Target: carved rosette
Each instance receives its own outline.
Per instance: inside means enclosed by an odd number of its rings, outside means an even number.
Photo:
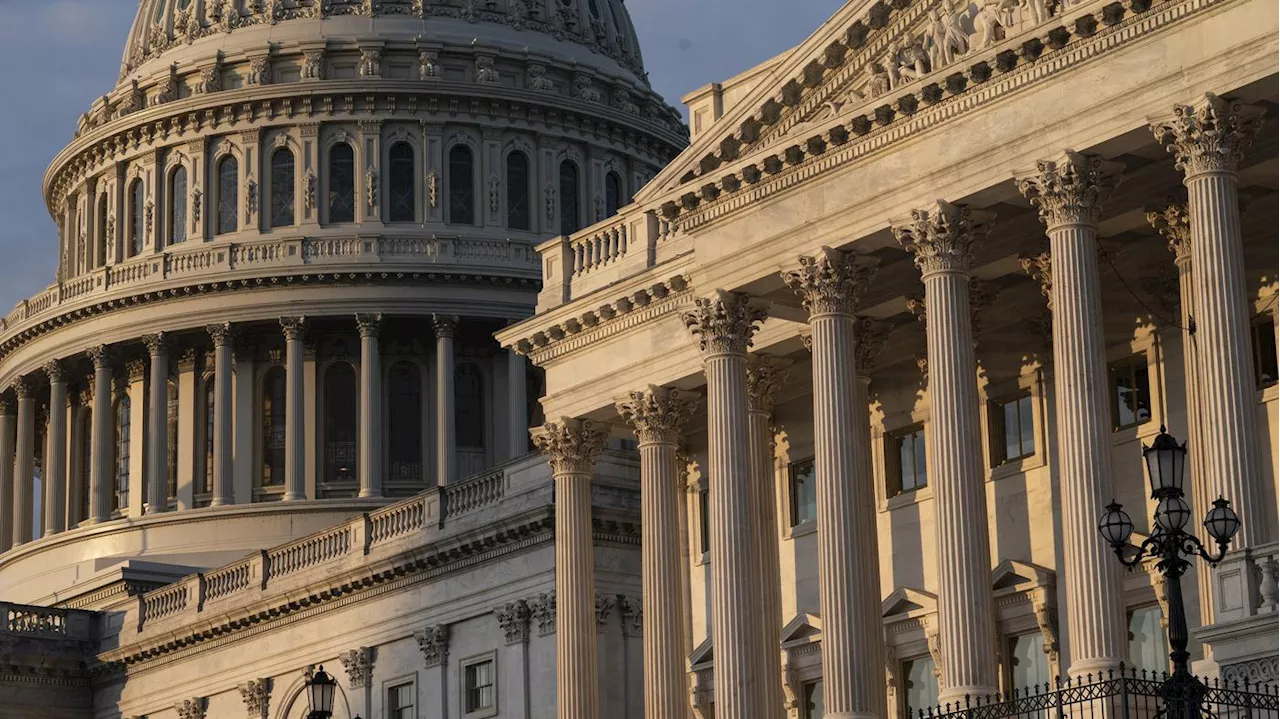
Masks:
[[[221,347],[232,343],[234,339],[233,329],[231,323],[215,324],[207,325],[205,329],[210,336],[215,347]]]
[[[1180,264],[1191,260],[1192,255],[1190,219],[1186,203],[1171,200],[1164,206],[1146,211],[1146,220],[1168,243],[1170,251],[1174,253],[1176,262]]]
[[[1035,255],[1020,257],[1019,263],[1024,272],[1039,284],[1042,294],[1045,298],[1049,309],[1052,310],[1052,255],[1047,249]]]
[[[784,360],[762,355],[749,355],[747,366],[748,411],[768,414],[772,412],[775,393],[785,381],[789,372],[790,363]]]
[[[340,654],[339,658],[347,674],[349,682],[349,688],[354,689],[363,688],[370,685],[374,662],[374,650],[370,647],[360,647],[356,649],[346,651]]]
[[[891,228],[895,237],[902,246],[914,255],[915,264],[924,276],[940,272],[967,272],[971,269],[974,252],[988,234],[990,223],[994,215],[938,200],[927,208],[914,210],[908,223]]]
[[[450,634],[448,625],[440,624],[427,627],[414,633],[414,637],[423,655],[426,668],[438,666],[448,660]]]
[[[807,311],[814,317],[830,314],[852,315],[876,270],[876,263],[870,258],[861,258],[852,253],[840,252],[824,246],[816,256],[800,256],[799,268],[782,273],[783,282],[799,295]]]
[[[383,319],[382,313],[357,313],[355,317],[359,334],[362,339],[370,337],[376,339],[379,335]]]
[[[856,332],[854,338],[854,351],[856,367],[860,377],[868,377],[875,367],[877,359],[886,345],[894,326],[890,323],[869,318],[858,318],[856,325]]]
[[[752,338],[757,328],[756,324],[765,318],[765,311],[751,304],[749,298],[744,294],[719,291],[714,298],[696,298],[693,308],[682,313],[682,319],[686,327],[694,336],[705,357],[726,354],[745,354],[752,343]]]
[[[1207,92],[1204,101],[1196,106],[1175,105],[1173,118],[1150,125],[1157,140],[1175,157],[1176,165],[1189,179],[1200,174],[1218,172],[1235,173],[1246,149],[1262,127],[1263,108],[1225,99]]]
[[[247,682],[237,687],[246,705],[246,709],[249,716],[267,719],[269,714],[270,680],[265,678],[259,678]]]
[[[433,314],[432,319],[435,332],[438,338],[453,338],[456,334],[456,329],[459,317],[451,315]]]
[[[691,417],[696,407],[696,397],[690,393],[650,385],[647,390],[631,392],[625,399],[618,400],[615,404],[618,413],[632,428],[641,444],[676,444],[679,439],[681,426]]]
[[[1061,158],[1037,162],[1036,172],[1017,180],[1018,189],[1038,211],[1041,221],[1050,229],[1065,225],[1082,224],[1094,225],[1098,221],[1103,200],[1118,184],[1123,166],[1119,163],[1104,161],[1100,158],[1067,151]]]
[[[589,420],[563,418],[556,422],[549,422],[531,431],[532,438],[537,449],[546,456],[554,475],[590,474],[608,436],[608,431]]]
[[[305,317],[301,316],[293,316],[291,317],[280,317],[280,322],[286,341],[302,341],[305,324]]]
[[[504,634],[508,645],[529,642],[532,612],[527,602],[522,599],[509,603],[495,610],[495,616]]]

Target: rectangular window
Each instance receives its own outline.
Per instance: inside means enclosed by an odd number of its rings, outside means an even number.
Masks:
[[[927,486],[925,436],[923,428],[919,425],[889,434],[886,449],[888,488],[888,496],[892,497],[903,493],[917,490]]]
[[[993,465],[997,466],[1035,455],[1034,420],[1034,402],[1030,393],[1024,393],[1019,396],[1002,401],[992,402],[989,409],[989,421],[991,426],[992,444],[991,450]]]
[[[1169,652],[1164,628],[1162,624],[1162,614],[1159,605],[1150,605],[1133,609],[1129,615],[1128,637],[1130,664],[1135,670],[1161,673],[1169,670]]]
[[[493,659],[485,659],[465,664],[463,668],[464,694],[464,713],[468,715],[483,712],[489,713],[496,708],[495,682],[495,668]]]
[[[700,551],[703,555],[709,553],[710,548],[709,533],[709,489],[703,488],[698,491],[698,518],[699,522],[698,526],[700,547]]]
[[[1113,364],[1109,367],[1111,379],[1113,425],[1116,430],[1137,426],[1151,420],[1151,397],[1147,359],[1144,353]]]
[[[930,655],[902,662],[902,675],[904,687],[903,696],[905,717],[917,717],[921,710],[930,710],[938,705],[938,685],[935,673],[935,663]]]
[[[1044,637],[1039,632],[1015,636],[1009,639],[1008,647],[1010,687],[1016,690],[1043,689],[1051,681],[1047,655],[1044,650]]]
[[[823,685],[821,680],[807,682],[802,685],[802,719],[822,719],[824,715],[823,694]]]
[[[804,460],[792,463],[789,468],[789,478],[791,513],[791,526],[796,526],[816,519],[816,496],[814,459]]]
[[[1277,357],[1277,349],[1275,331],[1275,320],[1273,315],[1264,315],[1256,318],[1252,326],[1252,347],[1254,355],[1254,364],[1256,384],[1259,389],[1267,387],[1276,383],[1278,378]]]
[[[412,683],[406,683],[388,688],[386,715],[388,719],[414,719],[414,687]]]

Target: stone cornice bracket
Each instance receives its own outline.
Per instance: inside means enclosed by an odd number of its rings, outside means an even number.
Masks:
[[[28,400],[34,398],[34,383],[26,377],[16,377],[11,384],[11,388],[18,400]]]
[[[86,354],[90,357],[95,369],[100,369],[109,368],[112,358],[111,353],[106,345],[100,345],[86,349]]]
[[[531,436],[536,448],[546,456],[554,476],[576,474],[589,476],[609,434],[608,430],[589,420],[583,419],[571,419],[566,417],[531,430]]]
[[[1024,273],[1039,284],[1042,295],[1045,297],[1048,308],[1052,311],[1052,259],[1050,251],[1046,249],[1035,255],[1019,257],[1019,263]]]
[[[696,298],[693,307],[681,313],[682,321],[695,338],[705,358],[725,354],[745,354],[750,347],[758,324],[766,318],[765,310],[752,304],[747,295],[719,290],[713,298]]]
[[[362,339],[370,337],[376,339],[379,335],[383,319],[382,313],[357,313],[355,316],[359,334]]]
[[[169,348],[169,343],[166,333],[161,332],[143,335],[142,340],[143,344],[147,347],[149,354],[153,356],[167,352]]]
[[[783,282],[799,295],[806,310],[814,317],[831,314],[853,315],[877,268],[878,262],[875,258],[859,256],[850,252],[841,252],[824,246],[816,256],[800,256],[799,267],[782,273]]]
[[[373,648],[363,646],[356,649],[349,650],[342,653],[338,657],[346,672],[349,682],[349,688],[354,689],[364,688],[371,685],[372,674],[375,657]]]
[[[66,382],[67,378],[67,374],[65,365],[61,360],[53,359],[46,362],[43,366],[43,371],[47,374],[50,383]]]
[[[494,614],[509,646],[528,642],[530,637],[530,630],[532,611],[525,599],[519,599],[494,610]]]
[[[876,366],[876,362],[887,343],[894,329],[894,325],[889,322],[863,317],[859,317],[856,322],[856,329],[854,337],[854,351],[856,367],[860,377],[868,378]]]
[[[201,697],[187,699],[175,705],[175,709],[179,719],[205,719],[206,713],[205,699]]]
[[[206,332],[210,335],[215,347],[219,347],[233,343],[235,335],[232,324],[228,323],[212,324],[206,326]]]
[[[440,665],[447,661],[449,650],[450,635],[449,626],[444,623],[427,627],[414,633],[414,637],[424,658],[425,666],[429,668]]]
[[[914,262],[924,277],[941,272],[969,272],[972,268],[974,253],[986,237],[994,217],[992,213],[973,210],[969,207],[938,200],[925,208],[913,210],[909,220],[891,226],[892,233],[903,247],[914,255]]]
[[[287,341],[302,340],[305,326],[305,316],[289,316],[279,318],[283,333]]]
[[[1176,262],[1180,264],[1191,260],[1192,256],[1190,219],[1187,204],[1171,198],[1162,206],[1150,209],[1145,212],[1148,223],[1168,242],[1169,250],[1174,253]]]
[[[1068,150],[1054,160],[1043,160],[1036,163],[1036,171],[1015,178],[1018,189],[1038,211],[1041,220],[1049,230],[1067,225],[1083,224],[1096,225],[1104,199],[1119,183],[1123,168],[1122,163],[1107,161],[1093,155],[1085,155]]]
[[[432,316],[433,327],[438,338],[453,338],[456,334],[456,330],[459,319],[456,315],[434,314]]]
[[[1204,173],[1236,172],[1245,151],[1261,128],[1264,111],[1261,107],[1245,104],[1237,100],[1228,100],[1207,92],[1204,101],[1194,106],[1176,105],[1171,118],[1152,124],[1151,129],[1156,138],[1175,158],[1176,167],[1184,172],[1187,180]]]
[[[615,402],[616,411],[631,426],[641,444],[676,444],[679,440],[681,427],[694,413],[697,401],[696,395],[687,392],[650,385],[645,391],[633,391],[626,397]]]
[[[747,371],[748,411],[768,414],[772,412],[774,400],[777,391],[786,380],[791,363],[783,359],[757,354],[748,355]]]
[[[247,682],[237,687],[245,703],[248,716],[258,719],[267,719],[269,715],[270,680],[265,678],[259,678]]]

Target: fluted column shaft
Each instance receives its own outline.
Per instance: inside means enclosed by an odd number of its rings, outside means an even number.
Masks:
[[[591,513],[591,479],[595,461],[608,434],[585,420],[564,419],[533,430],[535,445],[547,456],[555,482],[556,576],[557,715],[561,719],[599,719],[593,540]]]
[[[13,401],[6,398],[0,398],[0,552],[6,551],[13,545],[13,513],[10,507],[15,498],[14,476],[15,444],[16,421],[15,408]]]
[[[1050,241],[1052,323],[1057,442],[1057,469],[1062,502],[1063,566],[1071,674],[1082,674],[1116,667],[1127,655],[1121,566],[1097,533],[1097,516],[1114,495],[1111,458],[1110,393],[1097,246],[1097,225],[1101,198],[1114,187],[1121,167],[1069,151],[1055,160],[1038,162],[1037,171],[1019,181],[1020,189],[1038,209]]]
[[[680,426],[693,411],[693,401],[676,391],[651,387],[647,392],[635,392],[617,404],[618,411],[632,426],[639,441],[642,529],[642,582],[644,707],[646,719],[684,719],[689,713],[683,646],[683,623],[685,608],[681,588],[681,573],[685,570],[680,543],[680,496],[683,491],[677,464],[677,444]]]
[[[215,369],[214,376],[213,469],[211,506],[222,506],[234,504],[232,423],[234,412],[232,395],[233,363],[231,324],[210,325],[207,329],[213,341]]]
[[[507,410],[508,436],[507,459],[513,459],[528,453],[528,400],[525,358],[512,349],[507,353],[507,389],[508,395]]]
[[[287,501],[305,499],[305,444],[303,352],[303,331],[304,319],[300,317],[288,317],[280,319],[286,339],[286,386],[285,451],[285,493],[283,499]]]
[[[782,608],[780,554],[774,474],[773,439],[769,408],[752,396],[748,417],[748,431],[750,451],[750,474],[752,514],[758,550],[757,584],[761,602],[761,620],[756,623],[760,631],[762,691],[765,697],[768,716],[781,716],[786,701],[782,691],[782,677],[780,643],[783,624]]]
[[[112,371],[106,348],[100,345],[89,352],[94,364],[94,389],[91,422],[90,509],[94,523],[108,521],[112,511],[113,473],[113,453],[112,448],[113,436]]]
[[[451,316],[435,315],[433,319],[436,333],[436,362],[437,412],[436,437],[437,481],[440,486],[453,482],[456,469],[456,456],[454,340],[457,318]]]
[[[43,476],[43,501],[45,537],[66,530],[67,506],[67,423],[68,387],[66,375],[60,363],[53,361],[45,367],[50,383],[50,407],[48,437],[48,450],[44,459]]]
[[[382,319],[381,314],[356,316],[361,339],[361,376],[359,466],[360,497],[381,497],[383,493],[383,479],[382,392],[379,332]]]
[[[684,321],[698,337],[703,354],[708,396],[708,475],[713,483],[710,489],[710,589],[714,608],[711,619],[711,635],[715,656],[713,673],[716,714],[719,719],[743,719],[760,716],[765,705],[758,623],[762,614],[757,582],[757,537],[751,514],[751,457],[747,411],[746,351],[761,313],[748,305],[745,297],[722,293],[716,299],[699,299],[695,310],[685,314]]]
[[[35,402],[34,391],[27,379],[19,379],[14,386],[18,401],[17,408],[16,443],[14,463],[14,496],[12,509],[13,517],[13,547],[33,540],[33,511],[35,436]]]
[[[933,486],[938,550],[938,616],[941,657],[941,701],[995,693],[998,685],[993,648],[995,639],[990,559],[976,372],[969,294],[972,252],[985,233],[985,222],[966,208],[940,203],[928,209],[914,212],[912,225],[894,229],[902,243],[915,252],[925,289],[930,415],[926,428],[928,482]]]
[[[147,514],[159,513],[167,510],[168,463],[167,459],[168,445],[168,348],[166,338],[161,334],[144,336],[150,357],[150,377],[148,419],[148,431],[146,479],[147,493],[145,510]]]

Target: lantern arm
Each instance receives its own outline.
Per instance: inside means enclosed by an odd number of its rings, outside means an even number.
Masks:
[[[1218,550],[1215,554],[1211,554],[1202,542],[1195,536],[1191,534],[1187,534],[1182,547],[1183,553],[1189,556],[1198,556],[1208,562],[1211,566],[1215,566],[1224,558],[1229,546],[1229,542],[1217,542],[1218,546]]]
[[[1148,557],[1158,557],[1162,555],[1163,536],[1158,532],[1146,538],[1140,545],[1135,546],[1135,551],[1130,558],[1125,558],[1125,550],[1132,545],[1127,543],[1113,545],[1113,549],[1123,565],[1130,568],[1138,566]]]

